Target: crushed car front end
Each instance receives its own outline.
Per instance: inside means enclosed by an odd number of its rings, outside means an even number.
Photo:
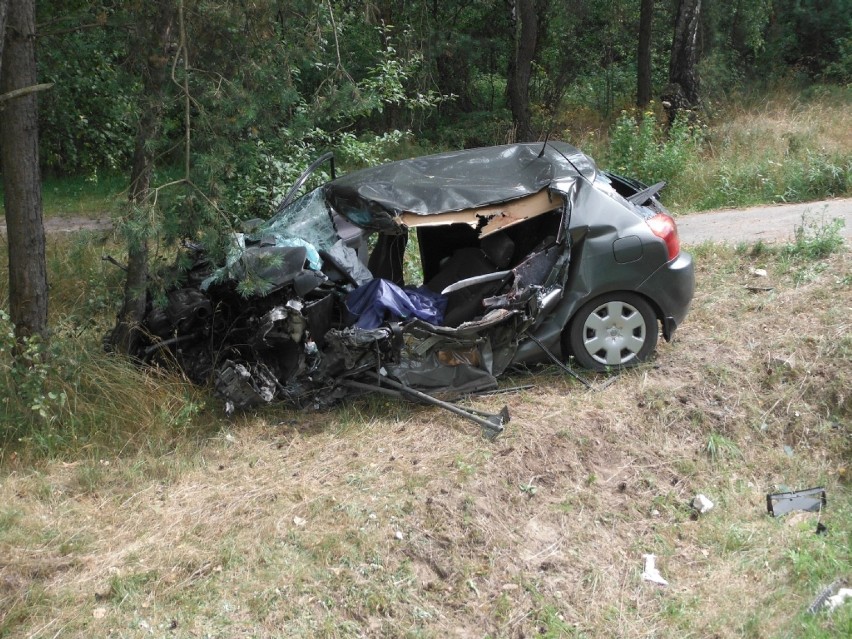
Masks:
[[[686,315],[694,286],[692,259],[677,246],[676,229],[650,188],[599,171],[592,160],[567,143],[551,142],[459,151],[396,162],[347,174],[285,205],[271,219],[235,236],[224,264],[212,265],[199,247],[191,247],[194,266],[184,274],[182,286],[168,291],[164,308],[150,303],[143,328],[147,337],[138,354],[143,360],[176,361],[192,380],[213,383],[231,408],[244,408],[276,400],[321,406],[370,387],[411,397],[415,391],[443,399],[496,388],[498,376],[512,365],[534,362],[573,349],[578,361],[629,366],[647,358],[658,319],[668,340]],[[577,314],[602,299],[617,299],[624,292],[624,307],[639,311],[641,317],[626,315],[608,327],[608,340],[622,324],[644,323],[618,338],[628,344],[622,357],[592,353],[583,361],[577,347],[604,339],[576,328]],[[407,276],[410,234],[417,237],[419,272],[414,283]],[[643,350],[630,351],[641,331]]]

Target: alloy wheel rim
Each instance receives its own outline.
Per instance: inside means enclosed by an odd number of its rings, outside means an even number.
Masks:
[[[586,318],[583,328],[583,343],[586,350],[595,361],[607,366],[622,366],[636,358],[646,342],[646,323],[640,311],[632,305],[622,301],[614,300],[600,305]]]

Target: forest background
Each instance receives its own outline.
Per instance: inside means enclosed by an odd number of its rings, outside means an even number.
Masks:
[[[332,2],[267,1],[227,3],[192,0],[181,2],[38,2],[38,81],[54,83],[39,99],[40,158],[45,176],[80,176],[92,181],[118,174],[129,176],[137,136],[144,134],[158,170],[184,172],[195,187],[175,191],[166,205],[180,208],[183,230],[194,229],[212,202],[230,217],[265,215],[306,165],[324,151],[333,150],[345,170],[427,151],[556,138],[583,142],[591,131],[612,131],[614,148],[599,154],[608,167],[638,173],[639,180],[675,179],[684,162],[643,166],[643,151],[628,133],[650,135],[640,110],[635,127],[619,118],[637,104],[651,113],[654,142],[662,142],[662,98],[669,97],[675,59],[672,43],[678,27],[690,35],[695,78],[688,106],[699,107],[691,124],[712,124],[719,110],[782,86],[804,98],[846,86],[852,77],[852,28],[848,0],[605,0],[524,0]],[[145,132],[143,118],[153,107],[160,122],[157,128]],[[670,137],[688,136],[700,144],[701,131],[685,131],[686,121]],[[729,204],[722,196],[707,194],[699,207]],[[642,80],[640,44],[643,38],[650,75]],[[680,27],[675,20],[685,12],[692,22]],[[788,199],[808,197],[808,193],[787,193]],[[792,153],[802,141],[789,140]],[[618,147],[630,143],[634,154]]]

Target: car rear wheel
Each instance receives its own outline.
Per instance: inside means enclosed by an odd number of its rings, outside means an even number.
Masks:
[[[658,336],[657,318],[654,311],[648,302],[637,294],[628,292],[614,292],[597,297],[581,307],[575,315],[565,336],[568,349],[574,356],[577,362],[585,368],[600,371],[634,366],[648,359],[656,347]]]

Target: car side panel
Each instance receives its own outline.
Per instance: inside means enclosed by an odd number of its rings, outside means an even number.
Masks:
[[[536,327],[534,334],[547,348],[556,353],[561,352],[561,334],[575,312],[588,300],[611,291],[636,291],[648,298],[663,320],[669,317],[675,326],[685,317],[694,284],[691,257],[684,253],[669,264],[665,243],[653,234],[641,215],[629,204],[595,187],[590,182],[579,182],[572,206],[569,229],[572,244],[571,263],[562,299],[553,312]],[[537,362],[546,358],[540,347],[530,339],[521,344],[513,360],[514,364]],[[637,237],[642,248],[637,249],[635,240],[630,239],[630,250],[627,258],[617,254],[620,244],[617,240]]]

